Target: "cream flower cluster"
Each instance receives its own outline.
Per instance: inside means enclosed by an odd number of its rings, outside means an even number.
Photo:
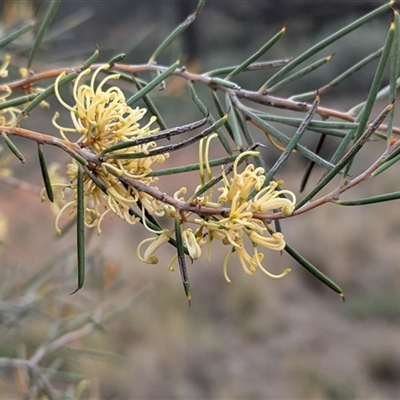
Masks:
[[[96,70],[92,76],[89,85],[82,83],[84,77],[90,73],[90,69],[85,70],[78,75],[72,91],[74,105],[70,105],[60,96],[59,83],[65,74],[61,74],[56,80],[55,89],[56,96],[62,106],[69,111],[73,127],[62,127],[57,121],[59,114],[55,114],[53,121],[54,126],[59,130],[63,139],[69,141],[67,134],[78,134],[80,138],[76,142],[80,147],[96,155],[101,155],[102,151],[118,144],[147,136],[158,131],[150,129],[156,118],[152,116],[146,125],[140,127],[139,122],[146,113],[146,109],[132,108],[127,105],[124,94],[118,87],[112,86],[105,89],[106,84],[111,80],[119,79],[120,74],[110,74],[96,86],[96,79],[100,72],[108,69],[110,65],[104,65]],[[100,166],[90,165],[90,171],[84,171],[84,179],[85,223],[90,228],[96,226],[100,234],[100,224],[105,215],[111,211],[131,224],[135,224],[139,219],[132,214],[132,208],[139,202],[149,213],[159,215],[163,214],[163,204],[144,193],[139,192],[123,184],[115,175],[110,173],[111,169],[118,175],[124,174],[134,178],[147,185],[152,185],[157,182],[157,178],[146,176],[152,171],[151,166],[154,162],[161,163],[169,157],[168,153],[151,157],[136,159],[112,158],[113,154],[120,156],[126,153],[146,153],[150,147],[155,147],[154,141],[114,151],[107,154],[108,162],[103,162]],[[60,211],[56,221],[57,231],[59,231],[58,222],[65,210],[70,209],[70,217],[75,216],[77,209],[77,180],[78,164],[74,159],[67,167],[67,173],[69,180],[69,184],[62,184],[66,189],[63,193],[68,196],[68,187],[70,196]]]
[[[183,225],[182,240],[191,258],[198,259],[201,255],[203,247],[208,246],[207,257],[210,262],[211,255],[211,245],[215,240],[219,240],[225,245],[230,246],[230,250],[224,260],[223,267],[223,273],[226,280],[230,282],[227,272],[228,262],[232,255],[236,254],[243,269],[247,274],[252,275],[258,268],[271,278],[280,278],[286,275],[291,269],[286,269],[279,275],[272,274],[263,267],[262,263],[264,255],[259,248],[263,248],[280,251],[284,249],[285,245],[283,234],[279,232],[273,232],[272,228],[262,220],[254,217],[254,214],[261,214],[271,211],[277,211],[282,212],[283,216],[288,216],[293,212],[296,199],[292,191],[280,189],[281,182],[271,182],[264,188],[265,178],[265,172],[263,168],[257,168],[252,164],[247,165],[243,172],[238,172],[238,167],[242,158],[250,156],[258,156],[259,152],[246,151],[236,158],[233,167],[233,173],[230,179],[223,173],[222,187],[218,188],[219,194],[217,202],[212,202],[213,188],[209,189],[204,195],[196,199],[196,204],[211,208],[219,209],[223,207],[230,209],[228,216],[220,217],[215,215],[199,218],[190,214],[185,215]],[[164,230],[159,236],[143,241],[138,248],[138,254],[142,261],[155,264],[158,260],[154,254],[157,249],[169,240],[174,231]],[[151,242],[143,256],[139,253],[145,242]],[[207,149],[209,149],[209,143],[216,135],[211,135],[207,140]],[[208,161],[208,153],[205,156],[207,171],[210,172]],[[177,193],[175,197],[186,192],[184,188]],[[247,251],[246,244],[250,245],[251,251]],[[194,230],[189,225],[191,224],[198,227]],[[256,192],[255,196],[251,198],[252,191]],[[201,149],[203,144],[199,143]],[[201,170],[200,175],[204,175]]]

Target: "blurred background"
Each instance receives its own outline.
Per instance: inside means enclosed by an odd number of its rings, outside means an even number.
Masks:
[[[189,266],[193,298],[192,306],[188,308],[178,272],[170,273],[166,267],[174,253],[173,248],[164,248],[158,265],[146,265],[137,260],[135,250],[138,243],[147,236],[143,229],[126,225],[117,219],[104,221],[103,234],[99,237],[93,231],[88,242],[88,271],[84,288],[73,296],[68,295],[75,287],[74,229],[60,238],[56,238],[53,215],[34,190],[18,189],[0,182],[0,207],[7,218],[8,233],[0,249],[3,280],[2,299],[22,295],[41,272],[41,284],[30,301],[9,310],[0,304],[3,329],[0,357],[15,356],[24,348],[28,357],[48,334],[49,327],[55,320],[92,312],[101,302],[106,309],[120,305],[133,296],[137,301],[125,312],[59,354],[70,380],[77,383],[84,375],[90,378],[92,399],[385,399],[398,398],[400,391],[400,274],[398,265],[400,230],[398,202],[353,208],[325,205],[309,213],[282,222],[286,240],[305,257],[342,287],[346,296],[345,303],[285,254],[266,253],[265,265],[275,273],[289,266],[293,271],[282,280],[271,280],[260,272],[248,277],[232,259],[229,269],[232,284],[227,284],[222,276],[222,262],[227,250],[214,248],[211,264],[202,259]],[[180,56],[191,69],[201,71],[238,64],[256,50],[285,25],[288,31],[267,55],[267,60],[294,57],[346,24],[385,2],[381,1],[211,1],[196,21],[157,61],[161,64],[170,64]],[[69,1],[63,0],[33,68],[37,72],[56,66],[78,65],[99,46],[101,62],[120,52],[127,52],[127,63],[146,63],[153,51],[166,35],[196,7],[196,1]],[[323,55],[335,53],[333,60],[317,72],[281,90],[281,97],[320,87],[360,59],[383,46],[391,16],[387,13],[324,51]],[[165,91],[153,94],[153,99],[170,127],[201,118],[181,81],[173,80]],[[366,98],[376,65],[372,64],[322,98],[322,105],[344,111]],[[43,16],[44,2],[2,1],[2,32],[33,17]],[[358,186],[346,196],[353,199],[399,190],[399,180],[395,166],[377,179]],[[27,167],[21,167],[15,159],[10,162],[15,176],[37,187],[42,186],[35,145],[16,140],[27,159]],[[294,155],[278,178],[285,180],[285,187],[297,191],[306,162]],[[50,120],[59,106],[55,100],[48,111],[35,109],[28,121],[32,129],[56,135]],[[22,380],[5,370],[0,377],[0,398],[17,398],[23,391]],[[360,172],[382,153],[385,144],[371,141],[365,148],[353,172]],[[259,87],[272,72],[243,73],[238,79],[239,85],[252,89]],[[183,185],[193,185],[193,175],[160,179],[160,189],[171,193]],[[25,65],[30,39],[29,35],[8,50],[14,55],[14,65]],[[175,152],[169,164],[192,163],[198,149]],[[49,161],[67,162],[68,158],[58,150],[45,149]],[[4,316],[17,311],[26,313],[6,325]],[[279,154],[270,150],[262,155],[270,166]],[[318,180],[321,171],[315,170],[310,185]],[[329,142],[324,150],[327,157],[332,152]],[[316,138],[311,135],[306,139],[311,146]],[[55,355],[44,361],[50,365]],[[60,386],[66,377],[59,375]]]

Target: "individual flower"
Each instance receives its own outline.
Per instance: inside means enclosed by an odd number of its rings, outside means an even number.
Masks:
[[[8,54],[6,54],[3,61],[2,65],[0,67],[0,78],[4,78],[8,77],[8,67],[11,61],[11,56]]]
[[[287,216],[291,215],[294,209],[296,198],[293,192],[286,190],[281,190],[277,182],[272,181],[269,185],[258,192],[254,198],[252,205],[253,212],[258,213],[265,213],[269,211],[278,210],[282,211],[283,215]]]
[[[138,244],[137,251],[137,255],[140,260],[148,264],[157,264],[159,259],[154,253],[164,244],[168,242],[173,232],[167,229],[159,233],[158,231],[156,236],[149,238],[145,239]],[[145,243],[150,243],[150,244],[145,251],[142,257],[140,252],[142,247]]]
[[[182,236],[183,242],[187,249],[188,249],[189,255],[192,260],[198,259],[201,255],[201,249],[196,237],[193,232],[192,229],[188,228],[182,231]]]

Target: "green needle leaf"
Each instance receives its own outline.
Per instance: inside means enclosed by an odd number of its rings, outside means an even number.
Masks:
[[[323,134],[330,136],[338,137],[342,138],[346,136],[347,130],[357,128],[359,124],[357,123],[344,122],[318,121],[314,120],[309,122],[307,129],[309,131],[315,132]],[[296,118],[279,116],[263,113],[256,113],[261,119],[267,121],[280,123],[288,126],[299,127],[304,119],[300,118]],[[375,132],[375,136],[380,138],[386,140],[386,135],[379,132]],[[314,98],[317,92],[314,92]]]
[[[394,9],[394,20],[395,30],[393,42],[391,58],[390,75],[389,91],[388,95],[390,103],[394,102],[396,98],[396,92],[398,87],[400,83],[400,79],[397,79],[399,71],[399,64],[400,42],[400,17],[398,12]],[[389,113],[387,127],[388,125],[387,132],[388,145],[390,145],[390,140],[392,136],[393,125],[394,121],[394,114],[395,108]]]
[[[379,127],[388,114],[394,107],[394,103],[387,106],[369,126],[368,128],[362,135],[339,161],[337,165],[325,175],[315,187],[311,190],[309,194],[296,205],[295,209],[298,209],[308,202],[312,198],[336,176],[348,163],[362,148],[372,135]]]
[[[162,130],[166,130],[168,128],[167,127],[161,115],[152,101],[148,95],[143,95],[143,100],[147,108],[151,114],[156,116],[157,120],[156,121]],[[136,87],[139,91],[143,89],[143,86],[135,76],[132,76],[132,79],[135,84]]]
[[[334,55],[335,54],[332,54],[319,60],[302,69],[295,73],[280,81],[276,84],[268,89],[269,94],[285,85],[286,85],[291,82],[307,75],[317,69],[321,67],[331,60]]]
[[[97,46],[93,54],[86,60],[82,66],[82,70],[84,70],[90,67],[93,63],[97,61],[99,54],[99,50]]]
[[[179,61],[177,61],[145,86],[131,97],[127,100],[126,105],[131,106],[136,102],[141,99],[152,90],[162,82],[168,77],[173,74],[173,72],[177,69],[179,65]]]
[[[230,137],[235,143],[238,149],[242,149],[242,143],[240,134],[238,130],[237,124],[235,121],[235,117],[231,115],[230,111],[225,127]],[[220,117],[224,116],[225,112],[219,99],[215,91],[212,91],[212,96],[215,106]],[[229,98],[229,95],[226,95],[226,110],[233,110],[232,104]]]
[[[197,106],[204,117],[208,117],[210,121],[210,123],[214,123],[216,121],[215,120],[207,108],[200,99],[197,95],[193,85],[189,83],[189,89],[191,96],[191,97],[195,104]],[[227,154],[232,155],[233,153],[232,149],[231,149],[227,139],[224,134],[220,129],[217,129],[216,131],[218,135],[218,138],[227,153]]]
[[[55,83],[50,85],[47,89],[37,95],[33,99],[18,116],[17,121],[20,122],[24,118],[29,115],[32,110],[48,97],[55,93]],[[69,74],[65,77],[59,81],[58,86],[61,87],[69,83],[78,76],[78,72],[74,72]]]
[[[265,179],[266,185],[273,178],[275,174],[283,165],[297,145],[299,141],[303,135],[308,125],[314,116],[317,109],[319,105],[319,97],[318,94],[312,106],[307,113],[302,122],[295,133],[283,152],[270,170],[266,175]]]
[[[242,71],[245,72],[249,71],[262,70],[272,68],[277,68],[285,65],[291,60],[287,59],[283,59],[281,60],[256,62],[249,65]],[[236,69],[238,69],[238,66],[230,66],[232,67],[227,67],[219,68],[205,73],[203,74],[210,77],[215,76],[230,74]]]
[[[382,160],[382,165],[379,166],[371,175],[371,177],[375,177],[383,172],[394,164],[398,162],[400,159],[400,149],[397,149],[391,154],[386,158]]]
[[[267,89],[276,84],[282,77],[302,63],[326,47],[363,25],[370,20],[391,8],[393,1],[390,1],[357,20],[323,40],[291,61],[268,80],[259,90],[262,93],[269,90]]]
[[[366,57],[335,78],[330,82],[319,89],[314,91],[304,93],[291,96],[289,99],[295,101],[305,101],[311,98],[314,98],[317,92],[321,95],[327,92],[339,84],[369,63],[380,57],[384,48],[380,48],[380,49]]]
[[[54,196],[51,183],[45,159],[43,149],[43,145],[39,144],[38,144],[37,148],[38,150],[38,154],[40,166],[44,183],[48,199],[52,202],[54,202]]]
[[[146,152],[129,153],[113,154],[109,155],[109,158],[116,159],[134,159],[150,157],[156,155],[178,150],[186,147],[192,144],[209,135],[217,130],[226,123],[228,116],[226,113],[225,115],[210,126],[198,134],[178,143],[159,147],[149,150]]]
[[[30,101],[35,99],[38,95],[36,94],[32,94],[28,95],[19,97],[0,103],[0,110],[1,110],[13,107],[17,107],[22,104],[24,104]]]
[[[123,61],[126,57],[126,55],[125,53],[121,53],[121,54],[116,55],[111,58],[108,63],[111,67],[116,63]]]
[[[20,161],[24,166],[26,163],[26,161],[24,157],[20,151],[16,146],[11,140],[5,132],[1,132],[1,136],[2,136],[7,146],[11,151]]]
[[[217,85],[221,86],[228,89],[239,90],[240,90],[240,86],[233,82],[221,78],[215,77],[211,77],[210,80],[209,86],[213,88]]]
[[[183,243],[182,238],[180,226],[180,222],[178,218],[176,217],[175,222],[176,245],[178,258],[178,263],[181,275],[183,285],[184,289],[188,302],[189,306],[191,305],[191,290],[187,270],[185,260],[185,252]]]
[[[314,120],[309,122],[308,127],[311,127],[327,129],[352,129],[358,127],[358,123],[347,122],[335,121],[329,121],[321,120],[323,121]],[[303,123],[304,118],[298,118],[290,117],[275,115],[264,113],[255,113],[262,119],[267,121],[276,122],[287,125],[298,127]]]
[[[148,63],[153,63],[157,58],[161,52],[167,48],[177,37],[193,23],[196,18],[200,13],[204,7],[205,3],[205,0],[200,0],[194,13],[190,14],[182,23],[177,26],[159,46],[154,52],[150,58]]]
[[[197,14],[200,14],[204,8],[205,4],[206,4],[206,0],[199,0],[196,10]]]
[[[194,164],[184,165],[177,167],[170,168],[154,171],[145,176],[163,176],[168,175],[177,174],[194,171],[201,169],[199,163]],[[231,156],[217,159],[209,161],[209,166],[212,167],[223,165],[233,162],[237,156]],[[207,168],[204,162],[203,164],[203,168]]]
[[[247,150],[250,150],[250,148],[257,148],[258,146],[263,147],[263,145],[262,144],[258,142],[256,143],[253,138],[251,133],[246,123],[242,118],[235,106],[233,109],[235,113],[241,132],[246,141],[248,146]],[[264,159],[260,157],[253,157],[253,161],[257,168],[261,167],[266,171],[268,171],[268,167],[264,161]]]
[[[33,22],[24,26],[4,37],[0,39],[0,48],[4,48],[7,44],[11,43],[19,37],[31,30],[35,25]]]
[[[258,128],[264,132],[268,132],[276,139],[283,143],[288,144],[291,139],[276,129],[276,128],[264,121],[256,114],[250,109],[244,106],[239,103],[235,104],[239,110],[249,118]],[[335,166],[321,157],[317,155],[303,146],[299,144],[296,145],[296,150],[305,157],[319,165],[330,170]]]
[[[111,146],[101,152],[101,155],[103,155],[114,151],[123,149],[155,141],[160,140],[165,138],[169,139],[174,136],[190,131],[202,126],[207,122],[208,118],[206,117],[201,120],[180,126],[169,129],[164,130],[155,134],[139,138]]]
[[[39,48],[43,38],[48,29],[57,10],[62,0],[53,0],[49,3],[46,14],[40,27],[35,39],[28,61],[27,67],[28,71],[31,69],[32,63],[37,52]]]
[[[385,202],[387,201],[391,201],[400,199],[400,192],[391,192],[393,193],[389,193],[381,195],[373,196],[356,200],[350,200],[346,201],[340,200],[336,200],[332,201],[333,203],[344,206],[357,206],[366,205]]]
[[[302,256],[293,248],[287,243],[284,250],[294,259],[302,266],[319,280],[331,289],[340,295],[344,302],[345,298],[342,289],[326,276],[307,260]]]
[[[236,146],[237,149],[242,150],[243,150],[243,145],[242,138],[240,132],[239,125],[234,108],[229,95],[230,94],[226,93],[225,98],[226,109],[228,110],[228,119],[226,125],[230,124],[229,125],[232,133],[232,137]]]
[[[247,59],[242,63],[226,76],[225,80],[229,80],[240,73],[241,72],[245,71],[252,63],[258,59],[263,55],[282,37],[286,30],[286,27],[283,27],[280,31],[258,50],[257,52]]]
[[[354,130],[350,130],[341,142],[331,159],[331,163],[337,163],[335,168],[326,173],[319,183],[296,205],[296,210],[305,204],[333,179],[339,172],[342,168],[346,168],[343,174],[343,180],[347,175],[355,154],[361,149],[360,144],[363,145],[364,139],[368,139],[373,132],[371,132],[373,125],[376,125],[376,121],[380,120],[382,116],[386,117],[387,113],[394,107],[393,103],[386,107],[370,126],[365,130],[369,118],[375,103],[378,92],[380,87],[392,46],[395,29],[394,23],[392,22],[389,29],[383,51],[377,67],[371,87],[366,101],[362,111],[355,121],[360,125]],[[352,139],[356,141],[352,148],[344,156],[347,146]],[[379,127],[379,125],[375,127],[375,132]],[[359,141],[358,140],[363,137],[363,140]]]
[[[103,193],[107,194],[107,189],[103,182],[92,173],[87,166],[82,166],[82,167],[84,171],[93,182]]]
[[[83,170],[82,166],[78,164],[77,183],[77,253],[78,275],[78,284],[76,289],[71,294],[75,293],[83,287],[85,276],[85,234],[84,230],[85,226],[85,214],[84,193]]]
[[[81,165],[86,166],[88,165],[88,161],[84,160],[86,159],[74,152],[71,152],[67,145],[60,139],[54,138],[53,143],[51,143],[55,146],[60,148],[64,151],[69,154],[81,164]]]
[[[385,71],[388,59],[392,48],[395,30],[395,24],[392,22],[389,29],[382,54],[379,61],[368,96],[363,108],[356,121],[359,125],[354,134],[354,139],[357,140],[363,133],[375,103]],[[332,158],[332,162],[336,163],[341,156],[342,156],[348,143],[352,138],[349,134],[348,140],[343,141],[338,148]]]

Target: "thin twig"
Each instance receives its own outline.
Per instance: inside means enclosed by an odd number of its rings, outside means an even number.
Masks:
[[[101,320],[102,315],[102,311],[99,309],[93,313],[91,320],[82,327],[74,331],[66,333],[53,341],[49,343],[45,343],[40,346],[35,352],[29,360],[32,365],[37,365],[42,359],[46,354],[50,353],[72,341],[76,340],[90,333],[97,327]]]

